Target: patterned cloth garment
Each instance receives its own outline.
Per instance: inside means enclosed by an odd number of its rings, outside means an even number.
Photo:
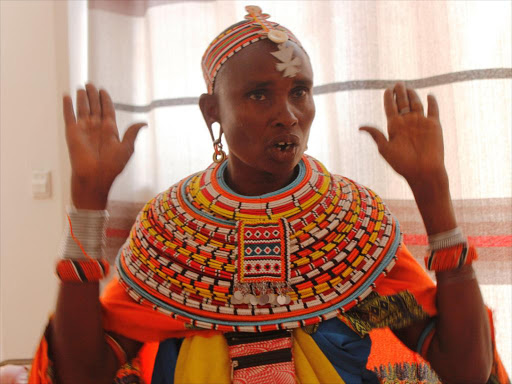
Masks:
[[[229,354],[232,366],[232,384],[266,384],[270,383],[289,384],[295,384],[296,380],[294,364],[292,352],[292,336],[290,331],[279,330],[279,331],[264,332],[259,334],[234,332],[225,334],[226,339],[229,347]]]

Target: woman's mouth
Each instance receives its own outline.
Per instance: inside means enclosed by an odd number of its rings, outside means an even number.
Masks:
[[[291,142],[279,142],[270,147],[270,154],[272,159],[277,162],[282,163],[287,163],[295,161],[298,149],[298,145]]]
[[[295,144],[291,142],[280,142],[273,145],[276,147],[281,151],[286,151],[292,147],[296,145]]]
[[[300,137],[295,134],[291,134],[282,134],[273,138],[269,143],[268,149],[271,157],[275,161],[281,163],[287,163],[296,161],[297,154],[300,148]]]

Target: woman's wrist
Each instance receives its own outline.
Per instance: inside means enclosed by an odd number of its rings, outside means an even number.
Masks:
[[[72,174],[71,183],[71,194],[73,206],[77,209],[82,210],[104,210],[106,209],[110,187],[104,188],[97,186],[91,186],[87,183],[79,180],[80,179]]]
[[[107,199],[96,198],[86,197],[72,197],[73,206],[77,209],[81,210],[102,211],[106,209],[107,203]]]
[[[409,183],[422,218],[428,235],[432,235],[450,230],[456,228],[457,224],[451,200],[448,177],[445,171],[444,171],[434,175],[434,174],[417,181]]]
[[[464,283],[476,279],[476,275],[474,270],[471,264],[466,264],[461,267],[447,270],[443,271],[436,271],[436,277],[437,285],[440,286]]]
[[[418,177],[409,179],[406,179],[413,193],[424,198],[428,197],[428,194],[424,193],[426,189],[427,190],[435,191],[437,193],[443,193],[449,190],[449,180],[447,172],[444,167],[440,169],[434,170],[428,174],[422,174]]]
[[[433,235],[439,233],[448,231],[457,227],[457,222],[454,212],[449,188],[443,189],[438,189],[434,186],[430,188],[425,186],[425,189],[418,191],[413,191],[415,199],[428,235]]]

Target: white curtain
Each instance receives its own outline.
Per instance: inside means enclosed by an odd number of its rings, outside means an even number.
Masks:
[[[384,89],[401,79],[417,89],[425,103],[427,93],[433,93],[439,101],[444,135],[447,166],[459,221],[466,233],[479,247],[480,260],[475,265],[486,301],[495,310],[498,346],[507,369],[511,373],[512,219],[511,96],[512,62],[511,1],[260,1],[259,5],[277,21],[293,31],[310,55],[315,75],[317,116],[312,128],[308,153],[322,161],[331,172],[345,175],[371,187],[387,201],[405,229],[405,241],[418,259],[422,259],[426,243],[423,227],[407,184],[381,159],[371,139],[358,131],[359,125],[370,124],[386,129],[381,96]],[[211,162],[212,144],[197,104],[197,97],[205,91],[200,64],[201,57],[209,42],[226,27],[244,18],[246,1],[108,1],[90,0],[86,6],[87,78],[109,91],[116,103],[119,127],[123,131],[132,121],[145,120],[150,124],[139,136],[134,157],[113,187],[110,206],[113,217],[109,231],[111,252],[116,252],[142,203],[189,174],[205,168]]]

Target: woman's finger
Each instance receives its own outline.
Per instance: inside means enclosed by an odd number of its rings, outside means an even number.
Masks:
[[[68,95],[64,95],[63,98],[63,115],[66,127],[66,131],[68,129],[75,124],[76,124],[76,120],[73,108],[72,98]]]
[[[429,95],[427,96],[428,106],[428,117],[430,117],[435,118],[439,120],[439,109],[438,104],[436,99],[433,95]]]
[[[118,140],[120,140],[119,133],[115,120],[115,110],[110,96],[107,91],[101,89],[99,93],[100,103],[101,103],[102,119],[104,123],[103,128],[113,135]]]
[[[86,83],[86,91],[87,93],[90,110],[91,115],[99,117],[101,116],[101,109],[98,92],[96,88],[92,83],[88,83],[87,85]]]
[[[86,118],[90,116],[90,111],[89,107],[87,94],[85,90],[83,89],[78,89],[77,92],[77,114],[79,119],[82,118]]]
[[[424,116],[424,111],[423,106],[421,100],[418,95],[414,89],[407,89],[407,93],[412,111],[419,113],[423,116]]]
[[[113,103],[108,92],[103,89],[100,89],[99,93],[101,105],[102,118],[105,119],[109,118],[115,121],[115,110],[113,104]]]
[[[132,154],[133,154],[135,145],[135,141],[139,132],[142,127],[147,126],[147,123],[137,123],[132,125],[127,129],[127,130],[124,135],[122,141],[123,146],[126,148],[126,153],[129,157],[125,160],[127,161]]]
[[[388,141],[386,137],[381,131],[376,128],[367,126],[363,126],[359,128],[360,131],[364,131],[370,134],[372,138],[375,142],[377,145],[379,152],[380,153],[385,157],[386,150],[389,142]]]
[[[388,119],[398,114],[398,110],[396,104],[394,100],[393,90],[389,88],[385,90],[384,95],[384,106],[386,115]]]
[[[409,101],[409,99],[407,93],[406,88],[403,82],[400,82],[395,85],[394,90],[394,95],[395,95],[398,112],[400,114],[404,114],[409,112],[411,107]]]

